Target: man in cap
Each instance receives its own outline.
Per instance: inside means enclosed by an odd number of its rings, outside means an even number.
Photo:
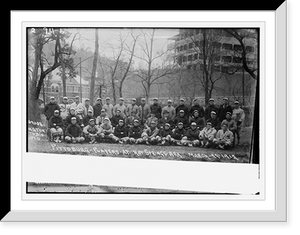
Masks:
[[[82,119],[81,121],[77,114],[76,113],[75,109],[72,107],[70,108],[70,112],[66,119],[65,123],[65,127],[66,127],[71,124],[71,120],[74,116],[76,118],[76,122],[78,126],[79,124],[81,127],[82,122],[81,124]]]
[[[84,116],[87,116],[88,112],[88,111],[92,111],[93,114],[94,112],[93,108],[90,104],[90,99],[86,98],[88,99],[85,99],[84,110]]]
[[[102,124],[100,126],[98,134],[99,132],[99,140],[102,141],[106,141],[110,142],[113,135],[112,132],[113,134],[113,127],[110,123],[110,122],[109,118],[104,118],[104,120]]]
[[[88,125],[89,125],[89,121],[90,119],[94,119],[93,111],[92,110],[88,110],[88,114],[83,118],[82,123],[82,127],[84,127]]]
[[[76,115],[82,120],[84,116],[85,109],[84,105],[80,102],[80,97],[78,96],[75,97],[75,102],[73,102],[70,106],[70,108],[74,108]]]
[[[97,143],[96,141],[99,134],[100,129],[99,128],[96,124],[94,118],[90,118],[92,119],[89,119],[89,124],[83,128],[83,134],[85,138],[85,141],[91,143],[89,144]]]
[[[143,143],[154,145],[158,143],[160,138],[158,135],[159,133],[159,129],[157,127],[157,123],[154,121],[152,121],[149,127],[145,129],[141,136],[143,140]]]
[[[110,102],[110,98],[108,97],[106,97],[105,102],[106,102],[103,106],[103,107],[106,111],[107,114],[110,119],[113,117],[113,106]]]
[[[118,109],[119,110],[120,110],[121,113],[120,114],[124,119],[127,115],[126,111],[126,107],[124,103],[124,100],[121,96],[119,99],[119,103],[114,106],[113,111],[113,115],[116,115]]]
[[[70,104],[68,102],[68,97],[63,97],[63,100],[61,104],[59,104],[60,110],[60,115],[62,118],[65,123],[65,121],[70,112]]]
[[[71,120],[71,124],[66,128],[65,137],[65,141],[68,143],[80,143],[84,141],[84,137],[82,137],[82,128],[77,124],[77,120],[76,117],[72,117]]]
[[[158,102],[158,98],[153,98],[153,103],[150,107],[152,113],[153,112],[155,113],[155,117],[157,117],[159,119],[163,116],[161,115],[162,109]]]
[[[165,110],[168,111],[169,115],[169,117],[171,120],[175,120],[174,119],[176,115],[175,109],[172,104],[172,100],[169,99],[167,102],[167,105],[166,106],[162,108],[162,113],[161,113],[163,116],[163,113]]]
[[[133,113],[131,112],[134,111],[137,117],[138,115],[139,117],[139,107],[136,103],[136,99],[134,98],[131,99],[131,104],[128,105],[126,109],[126,113],[128,117],[129,116]]]
[[[180,122],[182,122],[185,129],[187,129],[189,126],[189,120],[187,115],[185,115],[185,112],[182,108],[179,112],[179,115],[175,117],[174,122],[173,120],[174,125],[176,125]]]
[[[96,118],[101,115],[102,105],[102,100],[99,96],[96,100],[96,102],[94,106],[93,105],[94,114],[94,118]]]
[[[193,101],[193,105],[190,110],[190,115],[191,117],[196,109],[199,113],[199,117],[201,118],[205,118],[205,115],[203,107],[200,105],[199,100],[200,99],[195,98]]]
[[[226,115],[226,119],[223,120],[221,124],[222,127],[224,123],[227,124],[229,130],[234,133],[237,129],[237,126],[235,120],[232,119],[232,115],[231,112],[227,112]]]
[[[176,127],[172,130],[172,134],[171,138],[172,136],[171,142],[176,145],[182,145],[182,142],[181,142],[184,136],[186,136],[186,131],[183,127],[183,123],[182,122],[178,122],[180,123],[177,123],[177,127]]]
[[[240,143],[240,135],[241,129],[243,125],[245,118],[245,114],[243,110],[243,109],[240,108],[239,101],[236,100],[234,103],[234,107],[232,113],[232,119],[235,120],[236,124],[237,124],[237,128],[235,132],[233,132],[234,136],[234,140],[236,139],[235,137],[237,137],[237,145],[241,144]]]
[[[126,143],[129,139],[128,134],[128,130],[125,124],[123,119],[120,119],[118,124],[114,129],[114,131],[111,137],[113,142],[116,143],[122,143],[120,144]]]
[[[205,125],[204,120],[204,118],[202,118],[199,116],[199,112],[198,110],[194,110],[193,114],[192,115],[189,119],[189,125],[193,122],[195,122],[196,123],[199,130],[202,130],[203,129]]]
[[[223,99],[223,103],[219,108],[218,116],[221,123],[225,118],[226,120],[226,113],[228,112],[232,113],[232,108],[229,104],[229,101],[227,97],[224,97]]]
[[[105,109],[103,108],[101,109],[101,113],[98,117],[97,115],[96,121],[96,125],[101,125],[103,122],[105,118],[109,118],[108,114],[107,114]]]
[[[211,111],[211,117],[206,121],[211,123],[213,128],[214,128],[218,131],[220,128],[221,130],[221,124],[218,117],[217,116],[216,112],[215,111]]]
[[[228,127],[227,123],[223,123],[221,129],[216,133],[216,137],[214,138],[213,142],[217,148],[224,149],[226,149],[232,147],[233,139],[234,139],[233,134],[228,128]]]
[[[145,125],[144,124],[150,115],[151,111],[150,106],[146,103],[146,99],[145,98],[141,98],[141,105],[139,106],[139,110],[141,125]]]
[[[61,139],[63,135],[63,121],[61,115],[60,117],[60,112],[59,110],[55,110],[54,113],[54,115],[50,118],[48,123],[48,127],[50,131],[50,141],[53,141],[57,143],[62,141],[61,140]]]
[[[135,110],[132,110],[130,116],[128,116],[125,122],[125,123],[127,127],[128,128],[132,127],[134,123],[134,120],[140,120],[139,115],[138,117]]]
[[[166,110],[164,110],[163,113],[163,115],[161,119],[159,119],[158,124],[158,128],[160,129],[164,128],[165,123],[169,123],[171,126],[171,130],[174,126],[174,123],[170,116],[168,111]]]
[[[157,140],[160,142],[158,145],[170,145],[172,142],[172,135],[173,133],[169,123],[165,123],[164,128],[160,129],[159,134],[160,139]]]
[[[154,121],[158,124],[158,118],[156,117],[154,112],[152,111],[151,110],[150,116],[147,120],[144,126],[146,127],[144,128],[148,128],[153,120]]]
[[[181,99],[180,97],[179,104],[176,108],[175,110],[176,112],[176,116],[179,116],[179,113],[182,109],[184,112],[184,116],[188,117],[189,115],[189,108],[185,105],[185,101],[182,97]]]
[[[203,128],[203,130],[201,130],[199,135],[200,143],[200,147],[207,148],[212,147],[213,143],[213,141],[217,132],[215,128],[212,127],[212,123],[211,122],[207,122],[206,127]]]
[[[116,127],[118,124],[120,119],[123,119],[121,120],[125,121],[125,119],[121,114],[121,110],[119,109],[117,109],[116,113],[111,119],[111,123],[113,127]]]
[[[186,134],[182,139],[182,144],[186,146],[193,147],[199,146],[200,141],[199,140],[199,136],[200,132],[198,128],[197,129],[197,124],[194,122],[192,122],[190,126],[190,129],[187,130]]]
[[[211,118],[211,112],[214,111],[218,117],[218,112],[219,108],[215,105],[214,100],[215,99],[211,98],[209,99],[209,103],[205,110],[205,120],[207,120]]]
[[[140,126],[140,123],[138,119],[135,119],[133,122],[133,126],[130,127],[128,132],[129,142],[131,144],[136,144],[141,143],[143,142],[143,138],[142,140],[141,136],[143,132],[143,130]]]
[[[47,122],[48,122],[50,118],[54,115],[54,111],[56,110],[60,110],[60,108],[58,104],[56,102],[55,97],[51,96],[53,97],[50,97],[50,101],[49,103],[45,105],[44,110],[44,114],[46,117]]]

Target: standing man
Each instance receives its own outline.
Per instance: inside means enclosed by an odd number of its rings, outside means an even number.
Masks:
[[[99,96],[96,100],[96,104],[93,106],[94,114],[94,118],[96,118],[101,115],[102,105],[102,100]]]
[[[84,110],[84,116],[87,116],[88,112],[90,111],[94,112],[93,108],[90,104],[90,99],[87,98],[85,101]]]
[[[235,120],[237,127],[236,131],[234,133],[234,137],[237,136],[237,145],[241,144],[240,143],[240,136],[241,128],[243,125],[245,117],[245,113],[244,113],[243,109],[241,109],[239,105],[239,101],[235,101],[234,104],[234,108],[232,112],[232,119]]]
[[[106,111],[107,114],[110,119],[113,117],[113,106],[110,102],[110,98],[108,96],[106,99],[106,102],[103,106],[103,107]]]
[[[204,118],[205,116],[204,110],[202,106],[200,106],[199,101],[196,97],[193,102],[193,105],[190,110],[190,116],[192,116],[195,110],[198,110],[199,116],[200,118]]]
[[[60,110],[60,108],[58,104],[56,102],[55,97],[50,97],[50,101],[49,103],[45,105],[44,111],[44,115],[46,116],[47,123],[48,123],[50,118],[54,115],[54,111],[56,110]]]
[[[219,119],[221,123],[225,118],[226,120],[226,113],[228,112],[232,113],[232,108],[229,104],[229,101],[227,97],[224,97],[223,99],[223,103],[219,108]]]
[[[163,113],[165,110],[169,112],[169,117],[171,120],[175,120],[174,119],[176,115],[175,109],[172,105],[172,100],[168,100],[167,102],[167,106],[166,106],[163,108],[162,109],[161,115],[163,116]]]
[[[63,102],[59,105],[60,109],[60,115],[62,118],[65,123],[65,121],[70,112],[70,106],[68,102],[68,97],[63,97]]]
[[[189,108],[185,105],[185,101],[182,97],[179,101],[179,105],[177,106],[175,110],[176,112],[176,116],[179,116],[179,113],[182,109],[184,112],[184,116],[188,117],[189,115]]]
[[[122,98],[123,97],[119,98],[119,104],[116,104],[113,109],[113,115],[116,115],[118,109],[119,110],[121,111],[121,116],[125,118],[127,115],[126,111],[126,107],[124,103],[124,99]]]
[[[84,116],[85,109],[84,105],[80,102],[80,97],[78,96],[75,97],[75,102],[73,102],[70,107],[70,108],[74,108],[75,110],[76,115],[82,120]]]
[[[131,112],[134,111],[136,116],[139,116],[139,108],[137,104],[136,105],[136,100],[137,99],[133,98],[132,97],[131,104],[128,105],[126,109],[126,113],[128,117],[129,116],[133,113]]]
[[[205,112],[205,119],[207,120],[211,118],[211,112],[214,111],[218,117],[218,110],[219,110],[217,106],[214,104],[214,100],[215,99],[211,98],[209,100],[209,105],[206,107]]]
[[[146,105],[146,100],[147,99],[143,98],[141,100],[141,105],[139,106],[139,110],[140,116],[141,126],[143,126],[147,119],[150,115],[151,111],[150,107],[147,103]]]
[[[158,98],[154,98],[153,100],[153,104],[150,106],[151,112],[154,112],[155,114],[155,118],[156,116],[159,120],[162,116],[161,113],[162,113],[162,109],[160,105],[158,103]]]

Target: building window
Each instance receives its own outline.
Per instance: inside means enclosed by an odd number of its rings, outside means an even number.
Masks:
[[[230,63],[232,61],[232,57],[230,56],[222,56],[222,61],[226,63]]]
[[[218,71],[217,72],[221,71],[221,66],[216,66],[215,64],[213,67],[214,71]]]
[[[190,48],[188,49],[192,49],[193,47],[193,43],[189,43],[188,47]]]
[[[186,43],[183,47],[183,50],[187,50],[188,49],[188,45]]]
[[[188,55],[188,61],[192,61],[193,59],[193,55],[191,54],[192,55]]]
[[[187,60],[186,56],[183,56],[182,58],[182,62],[186,62]]]
[[[180,46],[180,51],[183,51],[183,45]]]
[[[233,63],[242,63],[242,58],[240,57],[233,57]]]
[[[254,47],[252,46],[246,46],[246,52],[249,53],[254,52]]]
[[[222,49],[227,50],[232,50],[232,44],[223,43],[222,45]]]
[[[194,54],[194,60],[197,60],[198,58],[198,54],[196,54],[198,53]]]
[[[234,50],[237,51],[242,51],[242,46],[240,45],[235,44],[234,46]]]

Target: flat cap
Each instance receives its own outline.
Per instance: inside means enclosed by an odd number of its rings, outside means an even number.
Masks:
[[[236,100],[234,103],[235,104],[239,104],[239,101]]]
[[[110,100],[110,97],[106,97],[106,100]]]
[[[68,97],[63,97],[64,100],[68,100]]]
[[[159,99],[155,97],[155,98],[152,99],[158,101],[158,100]]]
[[[90,99],[88,98],[86,99],[84,100],[86,101],[90,101]]]
[[[226,112],[226,114],[232,115],[232,113],[230,112]]]
[[[55,110],[54,113],[59,113],[59,110]]]
[[[227,100],[228,102],[228,98],[226,97],[224,97],[223,100]]]
[[[182,113],[186,112],[183,110],[178,111],[181,113]]]
[[[209,101],[214,101],[214,99],[212,98],[210,98]]]
[[[99,97],[95,100],[99,101],[97,100],[103,100]]]
[[[168,99],[170,100],[167,100],[168,103],[172,103],[172,100]]]
[[[134,122],[139,123],[139,120],[137,119],[135,119]]]
[[[55,99],[55,97],[53,96],[51,96],[50,99],[51,100]]]
[[[196,122],[192,122],[191,124],[192,126],[196,126],[197,125]]]
[[[178,125],[183,125],[183,123],[182,122],[178,122]]]
[[[109,118],[107,117],[105,117],[104,120],[109,120]]]
[[[216,112],[215,111],[211,111],[211,114],[216,114]]]
[[[212,123],[211,122],[207,122],[207,125],[212,125]]]
[[[180,98],[180,101],[186,101],[182,98]]]
[[[93,118],[88,121],[90,122],[95,121],[95,118],[94,120]]]
[[[79,96],[75,96],[75,99],[79,99],[80,97]]]
[[[170,128],[170,124],[169,123],[165,123],[165,126],[169,126]]]
[[[141,98],[141,101],[146,101],[146,99],[145,98]]]
[[[76,117],[72,117],[71,120],[76,120]]]

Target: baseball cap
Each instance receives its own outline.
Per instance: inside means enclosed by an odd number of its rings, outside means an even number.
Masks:
[[[186,101],[182,98],[180,98],[180,101]]]
[[[216,112],[215,111],[211,111],[211,114],[216,114]]]
[[[63,97],[64,100],[68,100],[68,97]]]
[[[86,100],[85,98],[85,101],[89,101],[91,100],[87,98]]]
[[[72,117],[71,120],[76,120],[76,117]]]
[[[56,98],[52,96],[51,95],[50,100],[54,100]]]
[[[99,97],[95,100],[99,101],[97,100],[103,100]]]
[[[197,124],[194,122],[191,123],[192,126],[196,126]]]
[[[183,123],[182,122],[178,122],[178,125],[183,125]]]
[[[178,112],[183,113],[184,113],[184,110],[181,110]]]
[[[239,104],[239,101],[236,100],[234,103],[235,104]]]
[[[108,97],[106,97],[106,100],[110,100],[110,98]]]
[[[170,124],[169,123],[165,123],[165,126],[169,126],[170,128]]]
[[[225,113],[231,115],[233,113],[229,112],[227,112]]]
[[[94,119],[90,119],[89,122],[96,121]]]
[[[209,101],[214,101],[214,99],[212,98],[210,98]]]
[[[59,110],[55,110],[54,113],[59,113]]]
[[[207,122],[207,125],[212,125],[212,123],[211,122]]]
[[[137,119],[135,119],[134,122],[139,123],[139,120]]]
[[[228,98],[226,97],[224,97],[223,100],[227,100],[228,102]]]

